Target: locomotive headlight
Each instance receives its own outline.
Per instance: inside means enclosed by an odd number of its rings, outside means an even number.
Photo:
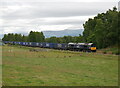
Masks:
[[[91,47],[91,50],[96,50],[96,47]]]

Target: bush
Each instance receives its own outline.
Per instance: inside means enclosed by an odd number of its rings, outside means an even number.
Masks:
[[[120,55],[120,51],[116,50],[117,51],[113,51],[112,54],[119,55]]]
[[[107,51],[103,51],[103,54],[107,54]]]

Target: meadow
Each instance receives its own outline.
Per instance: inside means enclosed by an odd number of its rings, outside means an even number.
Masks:
[[[66,51],[60,50],[46,49],[42,51],[42,50],[38,52],[32,52],[29,50],[33,48],[32,47],[14,46],[10,46],[6,45],[2,47],[2,77],[3,85],[10,86],[117,86],[118,84],[118,56],[116,55],[105,54],[93,53],[80,52]],[[33,49],[37,49],[39,48],[35,48]]]

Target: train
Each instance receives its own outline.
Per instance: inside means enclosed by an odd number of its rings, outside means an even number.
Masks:
[[[76,51],[91,52],[96,52],[96,48],[97,49],[94,43],[50,43],[42,42],[44,43],[38,42],[24,42],[10,41],[3,41],[3,43],[7,44],[18,45],[32,47],[48,48],[52,49],[67,50]]]

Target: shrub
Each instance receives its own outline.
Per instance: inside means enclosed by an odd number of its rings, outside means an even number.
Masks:
[[[116,51],[111,52],[116,55],[120,55],[120,51],[116,50]]]
[[[103,54],[107,54],[107,51],[103,51]]]

